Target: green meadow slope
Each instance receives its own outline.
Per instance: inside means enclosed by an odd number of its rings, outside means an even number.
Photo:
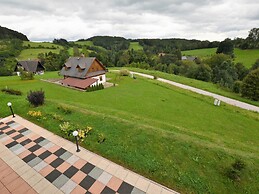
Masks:
[[[108,73],[110,81],[119,84],[117,86],[94,92],[81,92],[39,80],[43,78],[59,78],[56,71],[30,81],[22,81],[17,77],[0,77],[0,88],[9,87],[23,91],[23,96],[13,96],[0,92],[0,104],[1,108],[0,117],[4,117],[10,114],[6,102],[12,101],[14,112],[60,135],[59,125],[61,122],[56,115],[60,116],[63,120],[83,126],[93,126],[93,131],[81,145],[128,168],[171,188],[183,193],[256,193],[259,189],[259,149],[259,133],[258,128],[259,114],[243,110],[224,104],[218,108],[213,105],[213,99],[189,92],[166,84],[162,84],[155,80],[150,80],[138,77],[134,79],[127,77],[121,77],[114,73]],[[43,106],[36,108],[31,107],[25,99],[29,90],[41,89],[45,90],[46,102]],[[240,181],[233,182],[226,175],[227,169],[237,158],[245,162],[246,166],[240,175]],[[42,112],[45,118],[37,119],[32,118],[27,115],[28,110],[38,110]],[[72,110],[72,114],[66,114],[57,108],[61,105],[65,105]],[[101,134],[107,139],[101,144],[97,142]]]
[[[257,59],[259,59],[259,49],[247,50],[243,50],[236,48],[234,50],[235,57],[235,61],[236,63],[238,62],[242,63],[248,68],[249,68],[254,64]],[[197,56],[202,58],[211,56],[212,55],[216,53],[216,48],[210,48],[206,49],[199,49],[186,51],[182,51],[182,54],[187,56],[188,55],[193,56]]]

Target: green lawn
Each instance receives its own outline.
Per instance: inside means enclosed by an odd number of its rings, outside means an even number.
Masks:
[[[134,71],[151,75],[155,75],[158,77],[159,77],[173,81],[187,85],[201,89],[207,91],[222,95],[227,97],[231,98],[244,102],[254,105],[259,106],[259,102],[258,101],[254,101],[241,97],[241,95],[234,93],[231,91],[225,88],[223,88],[218,85],[212,83],[189,78],[182,76],[171,74],[166,73],[158,71],[150,70],[146,70],[135,68],[127,67],[128,70]],[[112,70],[115,69],[120,69],[118,68],[108,68]]]
[[[257,59],[259,59],[259,49],[249,50],[243,50],[236,48],[234,50],[235,58],[236,56],[235,61],[236,63],[239,62],[243,63],[247,68],[249,68],[254,64]],[[186,51],[182,51],[182,54],[188,56],[188,55],[193,56],[197,56],[202,58],[211,56],[212,55],[216,53],[216,48],[210,48],[206,49],[199,49]]]
[[[22,50],[21,54],[19,55],[18,60],[26,60],[31,59],[29,60],[36,59],[38,58],[38,54],[41,53],[50,53],[48,52],[56,53],[58,54],[60,50],[61,49],[47,49],[43,48],[41,49],[26,49]]]
[[[107,73],[112,82],[116,82],[118,86],[94,92],[81,92],[38,80],[42,78],[58,78],[57,72],[51,72],[41,77],[37,76],[35,80],[29,81],[22,81],[17,77],[0,77],[0,89],[7,86],[15,89],[19,89],[23,92],[23,96],[12,96],[0,92],[0,118],[10,114],[6,103],[10,100],[16,113],[60,135],[58,124],[62,123],[52,116],[55,112],[67,121],[83,126],[93,126],[93,131],[82,145],[87,148],[128,168],[171,188],[183,193],[256,193],[259,189],[259,133],[258,128],[259,114],[243,110],[222,103],[221,107],[215,107],[211,98],[192,93],[166,84],[162,84],[155,80],[140,78],[134,79],[127,77],[120,77],[112,73]],[[241,176],[241,181],[233,182],[225,176],[226,169],[238,157],[246,163],[246,167]],[[46,102],[44,106],[36,108],[30,107],[25,98],[28,91],[42,88],[45,92]],[[42,111],[46,119],[35,120],[27,115],[28,110],[38,110]],[[67,115],[57,109],[57,106],[65,104],[72,109],[72,114]],[[105,142],[101,144],[97,143],[99,134],[103,134],[106,138]]]
[[[134,50],[143,50],[143,47],[138,43],[140,42],[130,42],[129,50],[133,49]]]

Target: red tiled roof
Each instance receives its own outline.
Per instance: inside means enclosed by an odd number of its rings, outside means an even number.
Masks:
[[[98,79],[91,78],[85,79],[69,78],[65,78],[65,79],[61,81],[61,83],[66,85],[82,89],[86,89],[88,87],[92,84],[96,82],[97,80]]]

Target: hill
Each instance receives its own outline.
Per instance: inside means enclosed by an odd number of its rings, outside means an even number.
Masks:
[[[0,113],[0,118],[10,114],[6,105],[7,101],[12,101],[14,112],[44,127],[57,134],[61,135],[59,125],[65,121],[84,127],[89,126],[93,127],[93,131],[81,145],[111,160],[182,193],[256,193],[259,188],[258,182],[259,166],[258,148],[259,144],[258,114],[233,107],[223,103],[220,107],[215,107],[211,98],[192,93],[166,84],[162,84],[155,80],[139,78],[133,79],[129,77],[120,77],[113,73],[108,73],[107,77],[118,86],[94,92],[82,92],[59,86],[51,83],[40,81],[41,78],[59,78],[57,72],[47,73],[41,77],[36,76],[35,80],[25,81],[20,80],[17,76],[0,78],[0,88],[4,88],[8,82],[8,87],[23,91],[23,96],[11,96],[0,92],[0,106],[4,108]],[[45,105],[37,108],[30,107],[25,99],[29,90],[38,90],[40,87],[45,91],[46,101]],[[246,166],[239,176],[241,180],[233,181],[225,174],[236,159],[243,161]],[[38,118],[31,117],[27,114],[29,110],[42,111],[42,117]],[[60,107],[66,107],[72,111],[67,115]],[[98,143],[100,137],[107,139],[102,143]]]
[[[24,41],[28,41],[28,40],[27,36],[19,32],[9,29],[5,27],[0,26],[0,39],[16,39],[14,38],[19,39]]]

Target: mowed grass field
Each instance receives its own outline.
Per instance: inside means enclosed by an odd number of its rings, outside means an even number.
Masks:
[[[235,63],[239,62],[241,63],[248,68],[249,68],[254,64],[257,59],[259,59],[259,49],[247,50],[243,50],[236,48],[234,50],[235,57],[234,62],[235,60]],[[209,48],[207,49],[199,49],[186,51],[182,51],[182,54],[188,56],[188,55],[193,56],[197,56],[202,58],[211,56],[216,53],[216,48]]]
[[[138,43],[140,42],[130,42],[129,50],[131,50],[132,49],[137,51],[138,50],[143,50],[143,47]]]
[[[27,81],[21,81],[18,76],[0,78],[0,88],[8,87],[21,90],[24,94],[20,96],[13,96],[0,92],[0,118],[10,115],[6,102],[12,101],[14,112],[60,135],[59,124],[63,123],[54,119],[53,114],[59,115],[66,121],[83,126],[93,126],[92,134],[88,136],[82,146],[149,178],[182,193],[256,193],[259,189],[259,132],[258,128],[259,118],[258,114],[223,104],[219,107],[213,106],[213,99],[196,94],[165,84],[161,84],[155,80],[150,80],[138,77],[134,79],[127,77],[120,77],[113,73],[108,73],[108,77],[119,86],[93,92],[81,92],[43,81],[39,78],[58,78],[57,71],[41,76],[37,76],[35,80]],[[241,175],[240,181],[234,182],[225,176],[226,170],[237,158],[245,162],[246,166]],[[26,100],[26,95],[29,90],[43,89],[47,100],[43,106],[36,108],[31,107]],[[40,110],[46,119],[35,120],[27,115],[28,110]],[[65,114],[57,108],[61,105],[66,105],[72,110],[72,114]],[[101,133],[106,139],[104,143],[98,143],[98,138]]]
[[[45,53],[53,52],[51,53],[56,53],[58,54],[60,50],[58,49],[50,49],[42,48],[38,48],[36,49],[26,49],[22,50],[21,54],[18,56],[18,60],[31,60],[36,59],[38,58],[38,54],[42,53],[46,54]]]

